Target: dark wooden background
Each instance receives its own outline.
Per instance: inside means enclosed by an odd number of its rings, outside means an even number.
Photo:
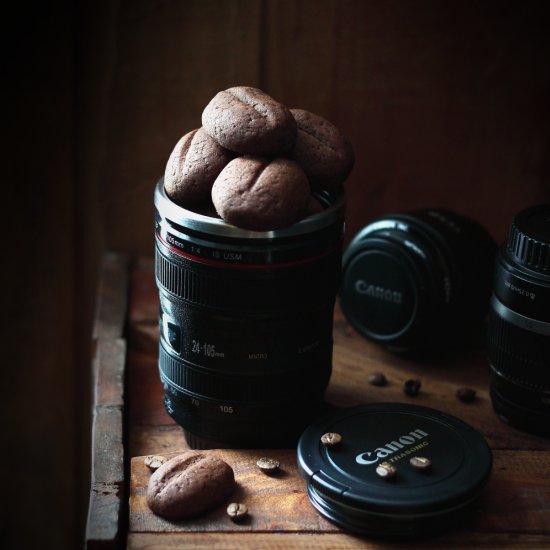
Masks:
[[[132,257],[152,255],[152,190],[177,139],[199,125],[202,110],[215,92],[240,83],[259,87],[290,107],[301,107],[325,116],[348,134],[358,158],[348,184],[347,240],[374,215],[426,206],[444,206],[481,220],[499,242],[504,239],[512,215],[525,206],[550,200],[550,28],[544,2],[405,0],[138,0],[22,2],[2,17],[2,58],[4,189],[3,211],[8,213],[3,236],[8,245],[3,270],[4,344],[2,438],[3,507],[0,514],[2,541],[14,548],[75,548],[81,544],[89,480],[89,346],[98,263],[102,250],[120,251]]]

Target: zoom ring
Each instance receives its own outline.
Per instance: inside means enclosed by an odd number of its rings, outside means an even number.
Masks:
[[[319,367],[303,369],[292,369],[292,373],[278,373],[271,375],[262,374],[257,376],[243,375],[235,375],[231,376],[210,372],[204,372],[170,355],[161,342],[159,350],[159,369],[163,378],[182,390],[197,396],[206,396],[211,399],[235,402],[277,402],[295,399],[304,399],[304,393],[308,394],[322,392],[328,383],[330,375],[330,365],[324,369]]]

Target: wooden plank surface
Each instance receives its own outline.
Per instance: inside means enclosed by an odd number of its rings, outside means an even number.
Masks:
[[[122,528],[126,513],[126,490],[124,436],[124,397],[124,392],[127,344],[124,338],[127,312],[128,262],[124,256],[110,253],[104,256],[98,290],[94,334],[95,351],[92,363],[92,373],[94,393],[93,399],[91,441],[91,483],[85,537],[86,549],[91,550],[96,548],[111,549],[118,548],[125,535]]]
[[[192,544],[189,544],[189,536],[182,533],[165,534],[149,533],[130,533],[128,539],[128,550],[169,550],[188,547],[198,550],[210,550],[217,548],[228,550],[241,550],[245,548],[268,550],[287,550],[297,548],[301,550],[388,550],[396,548],[391,542],[365,539],[348,534],[317,533],[269,533],[246,534],[236,533],[205,533],[198,537],[193,537]],[[486,550],[500,550],[504,548],[511,550],[537,550],[548,548],[548,537],[544,535],[532,535],[518,536],[494,533],[473,534],[452,533],[429,540],[412,541],[396,546],[410,550],[439,550],[450,548],[458,550],[470,550],[482,548]]]
[[[134,532],[252,532],[272,532],[283,531],[292,532],[311,531],[336,532],[336,528],[313,510],[304,491],[304,483],[298,472],[294,450],[271,450],[221,450],[209,451],[226,461],[234,470],[237,486],[228,503],[234,501],[243,502],[249,507],[249,517],[247,521],[237,524],[231,521],[227,516],[223,506],[201,517],[192,520],[177,522],[170,522],[152,514],[146,503],[146,487],[151,474],[143,461],[144,457],[133,457],[131,463],[130,500],[130,514],[129,531]],[[257,468],[255,461],[264,456],[268,456],[280,460],[281,468],[277,475],[266,475]],[[168,458],[175,456],[177,452],[164,455]]]
[[[165,412],[162,402],[162,387],[158,378],[156,347],[158,343],[158,293],[155,285],[152,260],[143,260],[131,274],[129,320],[129,330],[132,335],[127,364],[130,474],[128,547],[135,549],[151,546],[167,549],[186,544],[196,548],[329,548],[333,549],[370,548],[394,548],[394,544],[350,536],[322,518],[311,506],[304,491],[305,483],[298,473],[294,450],[217,450],[234,468],[238,484],[235,500],[245,500],[251,511],[250,520],[242,525],[232,523],[225,516],[223,507],[197,520],[172,523],[157,517],[148,510],[145,500],[145,489],[150,475],[143,463],[143,455],[158,454],[169,456],[188,448],[181,429]],[[414,403],[442,410],[464,420],[482,432],[493,450],[494,459],[492,475],[479,505],[479,512],[466,524],[449,533],[421,543],[406,544],[413,548],[510,548],[535,548],[550,547],[550,440],[522,433],[503,424],[493,412],[488,394],[489,374],[483,350],[463,351],[452,357],[425,364],[415,363],[388,353],[357,335],[348,325],[338,306],[335,313],[333,374],[326,398],[329,403],[339,406],[348,406],[363,403],[396,401]],[[255,458],[264,453],[282,460],[284,474],[279,478],[269,478],[255,469]],[[417,397],[407,397],[402,390],[403,381],[413,377],[423,380],[422,390]],[[456,398],[455,390],[463,385],[476,389],[477,399],[467,405]],[[375,371],[384,371],[389,381],[387,387],[375,387],[367,383],[368,374]]]
[[[197,519],[178,522],[167,521],[152,514],[146,503],[146,489],[151,473],[144,463],[144,457],[134,457],[131,461],[129,531],[135,532],[342,532],[339,528],[322,518],[310,504],[305,491],[305,482],[298,471],[295,449],[269,450],[219,450],[209,451],[226,461],[234,470],[238,487],[228,501],[244,502],[249,507],[250,517],[245,523],[235,524],[227,517],[223,506]],[[546,468],[541,470],[541,465],[550,464],[550,451],[498,451],[494,452],[493,472],[485,492],[478,506],[478,515],[471,519],[466,527],[471,531],[486,532],[536,534],[550,535],[548,520],[550,514],[550,471]],[[264,455],[280,460],[281,470],[280,475],[270,476],[262,473],[256,466],[256,460]],[[166,458],[175,457],[176,453],[165,453]]]

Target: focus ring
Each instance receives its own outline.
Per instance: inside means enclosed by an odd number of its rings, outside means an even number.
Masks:
[[[525,330],[507,321],[495,312],[491,312],[488,329],[488,352],[490,363],[495,366],[500,374],[510,381],[532,390],[545,391],[550,390],[550,357],[546,350],[548,342],[547,336]]]

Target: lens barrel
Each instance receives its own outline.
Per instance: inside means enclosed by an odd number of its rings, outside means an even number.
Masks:
[[[354,237],[344,255],[342,285],[340,291],[340,300],[343,311],[350,323],[360,334],[384,346],[391,351],[419,355],[425,355],[476,336],[487,313],[496,245],[484,228],[469,218],[441,209],[424,209],[405,214],[393,214],[373,220]]]
[[[513,219],[508,239],[499,250],[495,264],[494,292],[491,301],[487,347],[491,373],[491,395],[494,409],[502,420],[524,431],[550,436],[550,205],[539,205],[522,211]]]
[[[164,400],[167,411],[184,429],[188,442],[194,448],[229,447],[284,447],[294,444],[304,428],[322,406],[322,399],[331,374],[333,309],[340,278],[344,207],[344,192],[320,193],[317,197],[324,209],[289,228],[267,232],[256,232],[239,229],[219,219],[194,213],[175,204],[165,195],[162,179],[155,189],[156,227],[156,278],[160,299],[159,373],[164,386]]]

